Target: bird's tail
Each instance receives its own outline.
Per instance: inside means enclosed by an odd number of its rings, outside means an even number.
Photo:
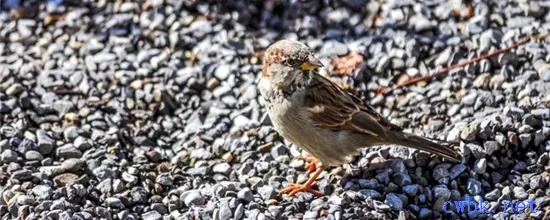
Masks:
[[[444,143],[440,144],[423,137],[416,135],[402,132],[398,131],[393,131],[388,138],[394,144],[405,146],[416,149],[424,151],[441,156],[451,161],[456,162],[460,162],[459,155],[455,149],[450,145],[452,144]]]

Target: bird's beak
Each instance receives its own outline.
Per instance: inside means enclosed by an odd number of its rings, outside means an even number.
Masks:
[[[323,65],[316,57],[311,54],[308,58],[308,61],[307,61],[300,65],[300,69],[303,70],[311,70],[319,67],[323,67]]]

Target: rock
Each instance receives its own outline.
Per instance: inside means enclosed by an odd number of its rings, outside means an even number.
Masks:
[[[25,153],[25,159],[32,161],[40,161],[44,159],[44,158],[38,151],[30,150]]]
[[[427,219],[431,217],[432,215],[432,210],[431,210],[427,208],[421,208],[419,212],[418,217],[421,219]]]
[[[548,108],[544,108],[546,109],[535,109],[531,110],[531,113],[532,115],[542,119],[550,119],[550,109]]]
[[[445,200],[449,199],[451,195],[451,191],[447,188],[443,186],[435,186],[433,192],[434,192],[434,196],[436,199],[441,198],[445,199]]]
[[[61,147],[57,148],[56,153],[57,156],[63,158],[78,158],[82,157],[82,152],[74,147],[72,144],[68,144]]]
[[[548,70],[544,70],[541,75],[542,75],[541,78],[544,82],[550,82],[550,70],[546,69]]]
[[[73,143],[73,144],[77,149],[81,151],[85,151],[91,148],[92,146],[90,142],[90,141],[85,138],[81,136],[77,136],[79,137],[76,137]]]
[[[219,215],[218,215],[220,220],[230,220],[233,216],[233,214],[231,208],[229,207],[229,203],[226,201],[221,201],[219,207]]]
[[[467,188],[468,192],[472,195],[476,195],[480,194],[482,189],[481,188],[481,182],[478,181],[472,178],[470,178],[467,183]]]
[[[450,130],[447,136],[446,141],[451,142],[456,142],[460,141],[460,136],[462,132],[460,127],[455,127],[454,128]]]
[[[53,190],[50,186],[44,185],[38,185],[31,189],[32,194],[35,195],[38,200],[39,201],[44,200],[48,200],[53,194]]]
[[[526,148],[530,143],[532,139],[532,138],[531,134],[527,133],[528,134],[521,134],[520,133],[519,138],[521,145],[522,148]]]
[[[18,156],[18,155],[15,151],[7,149],[2,152],[1,158],[2,162],[3,162],[7,164],[13,162],[17,162]]]
[[[400,173],[402,172],[398,173],[397,173],[392,176],[393,179],[396,184],[401,187],[405,185],[408,185],[412,183],[411,179],[409,175],[405,173]]]
[[[375,199],[376,200],[380,200],[382,199],[382,195],[378,192],[376,190],[368,189],[363,189],[358,191],[358,196],[364,198],[364,199],[369,198]]]
[[[414,197],[417,193],[419,190],[419,189],[418,185],[414,184],[410,185],[403,186],[402,191],[406,194],[411,197]]]
[[[238,192],[238,198],[244,200],[246,202],[250,202],[254,199],[252,191],[247,187],[246,187],[242,189]]]
[[[393,210],[400,211],[403,209],[403,202],[400,197],[393,193],[390,193],[386,195],[385,203],[389,205]]]
[[[501,195],[501,193],[500,189],[495,189],[489,192],[484,196],[485,198],[486,199],[490,201],[494,201],[498,199]]]
[[[222,174],[227,175],[232,171],[231,166],[227,163],[219,163],[221,164],[217,164],[212,168],[213,172]]]
[[[110,198],[105,199],[105,202],[108,207],[117,208],[123,208],[124,206],[121,200],[117,198],[113,197],[108,197]]]
[[[484,144],[484,149],[486,153],[486,154],[491,155],[499,149],[499,144],[495,141],[486,141]]]
[[[46,132],[46,131],[40,129],[36,131],[36,135],[37,139],[38,147],[37,151],[41,153],[42,155],[46,155],[50,153],[53,149],[53,140]]]
[[[205,197],[199,192],[197,191],[193,191],[189,193],[184,198],[184,202],[187,207],[197,206],[204,205],[206,201]]]
[[[476,136],[480,130],[480,124],[474,122],[462,130],[460,136],[462,140],[467,141],[474,141],[476,137]]]
[[[86,161],[81,159],[66,159],[61,165],[61,169],[65,171],[76,172],[82,167],[86,164]]]
[[[79,176],[75,174],[71,173],[62,173],[64,174],[57,175],[53,180],[57,186],[61,187],[75,184],[79,182]]]
[[[514,186],[513,191],[515,198],[522,200],[527,199],[529,195],[529,194],[524,191],[526,190],[522,187],[515,187]]]
[[[273,199],[276,197],[276,193],[273,187],[268,185],[266,185],[261,187],[257,190],[260,195],[264,201],[271,200],[269,199]]]
[[[157,211],[153,210],[154,211],[150,211],[142,214],[141,216],[143,220],[160,220],[162,219],[162,215]]]
[[[10,178],[15,179],[22,181],[28,180],[32,178],[32,172],[28,170],[18,170],[12,173]]]
[[[359,184],[362,189],[374,189],[378,188],[379,184],[377,180],[375,179],[359,179]]]
[[[15,83],[11,85],[5,90],[5,92],[7,96],[16,96],[24,90],[24,87],[19,83]]]
[[[473,106],[474,103],[477,97],[477,93],[473,92],[463,97],[462,98],[461,103],[467,106]]]
[[[439,168],[435,168],[432,174],[434,179],[436,180],[440,180],[441,179],[449,176],[450,174],[448,170],[446,168],[442,167],[437,167]]]
[[[227,79],[231,73],[231,66],[226,64],[222,64],[216,68],[216,70],[214,74],[215,75],[217,79],[222,80],[222,81]]]
[[[477,172],[475,173],[481,174],[485,173],[487,165],[487,160],[484,158],[479,159],[475,164],[475,168],[473,169]]]

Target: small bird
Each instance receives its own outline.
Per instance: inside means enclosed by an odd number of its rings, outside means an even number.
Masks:
[[[258,87],[275,130],[284,138],[301,148],[323,164],[305,184],[292,184],[280,191],[279,195],[287,193],[291,196],[299,192],[306,191],[318,196],[323,194],[311,188],[315,180],[327,166],[338,166],[348,162],[349,157],[359,155],[361,148],[387,144],[394,144],[413,148],[429,152],[443,157],[454,162],[459,162],[457,153],[451,146],[438,144],[418,135],[403,132],[399,126],[392,124],[359,98],[345,91],[335,83],[319,74],[317,70],[323,65],[306,45],[298,41],[285,39],[276,42],[265,51],[261,76]]]

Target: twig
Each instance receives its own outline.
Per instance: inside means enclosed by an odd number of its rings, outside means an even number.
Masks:
[[[53,90],[53,94],[54,93],[58,95],[82,95],[84,94],[80,91],[75,91],[64,89],[55,89],[57,90]]]
[[[398,88],[429,79],[430,78],[438,76],[448,72],[455,69],[463,67],[475,62],[506,52],[512,49],[516,48],[529,42],[534,39],[535,40],[540,40],[545,38],[550,35],[550,34],[546,34],[542,35],[535,35],[527,37],[509,46],[502,49],[495,50],[483,55],[481,55],[467,61],[461,63],[455,64],[440,70],[432,73],[425,76],[416,77],[401,83],[396,84],[391,87],[379,88],[377,91],[378,94],[384,95]]]

